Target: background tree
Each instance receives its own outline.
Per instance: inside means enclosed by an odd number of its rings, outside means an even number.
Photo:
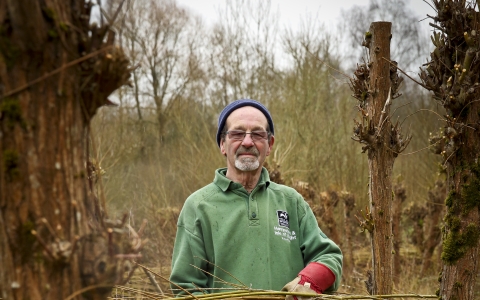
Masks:
[[[281,94],[277,101],[272,103],[272,110],[279,118],[284,120],[277,126],[280,133],[277,138],[275,148],[275,158],[283,167],[281,172],[291,178],[293,183],[298,180],[306,181],[315,189],[320,191],[335,187],[342,189],[364,186],[365,182],[361,178],[354,175],[366,170],[366,164],[360,162],[356,164],[351,164],[343,158],[348,157],[354,159],[359,157],[359,153],[350,147],[345,147],[349,142],[349,129],[343,120],[348,119],[353,111],[353,107],[349,105],[349,96],[345,88],[346,84],[338,77],[343,76],[334,69],[339,69],[340,61],[338,56],[334,54],[335,41],[332,36],[324,32],[324,27],[312,18],[303,23],[300,32],[285,31],[282,36],[282,43],[284,50],[284,57],[289,64],[283,69],[280,87]]]
[[[274,51],[277,39],[277,25],[275,16],[271,9],[270,1],[235,0],[226,2],[225,8],[221,11],[222,17],[219,23],[214,25],[210,35],[209,60],[208,74],[210,78],[208,97],[219,111],[232,100],[247,97],[254,99],[264,99],[265,103],[278,99],[278,77]]]
[[[480,44],[478,33],[480,26],[480,14],[474,9],[479,2],[450,0],[448,1],[431,1],[438,15],[430,17],[435,21],[431,25],[434,31],[431,39],[435,48],[426,67],[422,69],[420,75],[424,87],[433,92],[433,98],[445,108],[444,125],[442,132],[432,138],[431,142],[435,147],[436,153],[442,155],[443,163],[447,173],[447,187],[448,195],[445,202],[447,209],[444,221],[442,258],[443,266],[439,294],[442,299],[475,299],[475,285],[479,268],[478,258],[480,253],[480,204],[478,196],[480,192],[480,167],[479,163],[480,147],[480,88],[479,84],[480,68],[480,61],[476,58]]]
[[[84,291],[96,300],[105,298],[114,284],[123,282],[125,261],[118,257],[139,250],[125,241],[121,224],[107,223],[104,206],[93,194],[93,184],[100,171],[89,161],[88,142],[90,121],[98,107],[111,103],[107,98],[115,89],[127,82],[129,76],[128,61],[121,49],[113,46],[114,35],[107,24],[90,24],[91,1],[66,2],[57,0],[41,1],[20,1],[0,1],[0,265],[0,297],[4,299],[64,299],[70,296],[78,299]]]
[[[350,51],[345,51],[348,61],[360,61],[366,54],[365,49],[354,51],[349,49],[359,49],[357,46],[363,42],[365,29],[369,27],[370,23],[374,21],[387,21],[392,23],[391,59],[398,62],[400,67],[405,70],[413,71],[420,63],[427,51],[426,47],[428,43],[427,35],[422,33],[420,23],[420,17],[408,7],[408,0],[370,0],[368,6],[362,6],[356,5],[348,10],[341,10],[342,18],[343,22],[339,23],[339,29],[344,33],[343,37],[346,46]]]
[[[200,36],[194,33],[201,25],[197,19],[190,15],[183,9],[177,6],[176,2],[166,1],[140,0],[142,1],[129,1],[123,10],[122,18],[114,25],[122,35],[122,42],[128,50],[137,67],[133,74],[134,99],[139,119],[141,118],[141,112],[138,108],[141,104],[152,103],[156,109],[156,125],[158,129],[158,140],[161,144],[166,134],[166,127],[171,109],[175,102],[183,97],[188,85],[193,84],[201,77],[202,72],[198,58],[201,49]],[[110,10],[114,11],[123,1],[114,1],[110,6]]]

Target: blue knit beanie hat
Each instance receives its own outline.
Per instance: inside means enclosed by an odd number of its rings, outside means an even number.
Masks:
[[[259,102],[255,100],[247,99],[239,99],[227,105],[222,111],[219,116],[217,132],[216,137],[217,144],[220,148],[221,132],[225,125],[227,119],[230,114],[235,110],[242,107],[247,106],[251,106],[257,108],[266,116],[270,131],[274,136],[274,126],[272,118],[269,112],[265,106]]]

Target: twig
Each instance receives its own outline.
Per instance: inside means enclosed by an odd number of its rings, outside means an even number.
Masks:
[[[101,0],[97,0],[97,4],[99,7],[100,11],[103,11],[102,2]],[[100,22],[102,28],[104,24],[103,16],[104,15],[100,14]]]
[[[391,98],[391,88],[390,86],[388,96],[383,109],[381,112],[381,116],[379,122],[378,129],[376,135],[378,137],[381,131],[384,124],[388,118],[389,116],[384,120],[385,115],[387,111],[387,109],[391,104],[392,103]]]
[[[403,74],[416,83],[428,90],[430,89],[423,84],[419,82],[407,74],[406,72],[401,69],[391,61],[384,57],[381,57],[385,60],[391,64],[391,65],[396,67],[396,69],[400,70]]]
[[[216,265],[203,258],[196,256],[193,257],[198,258],[208,263],[213,265],[214,267],[219,269],[226,273],[239,282],[242,286],[246,287],[247,285],[245,284],[240,280],[233,275],[231,273]]]
[[[113,17],[110,18],[105,10],[100,6],[100,9],[102,14],[107,20],[109,24],[107,25],[112,26],[118,16],[119,13],[125,1],[126,0],[123,0],[119,5],[116,10],[113,16]]]
[[[80,295],[87,291],[98,288],[113,288],[113,285],[102,284],[98,284],[96,285],[88,286],[75,292],[63,300],[68,300],[73,299],[79,295]]]
[[[420,152],[429,148],[439,143],[442,140],[438,140],[438,141],[430,145],[425,147],[418,150],[416,150],[412,152],[404,154],[400,153],[396,153],[403,156],[414,154]]]
[[[354,79],[339,70],[331,66],[326,62],[323,60],[322,60],[317,56],[312,53],[305,47],[305,51],[316,58],[318,60],[323,63],[329,68],[341,74],[347,78],[352,80]]]
[[[200,268],[199,267],[192,264],[189,265],[205,273],[206,274],[211,276],[218,280],[218,281],[230,286],[235,287],[238,289],[247,289],[248,287],[244,285],[244,286],[228,282],[213,274]]]
[[[443,166],[445,169],[448,162],[448,161],[458,150],[458,149],[454,151],[446,158],[446,159],[442,166]]]
[[[467,103],[462,109],[458,115],[460,115],[458,116],[462,115],[463,112],[466,107],[471,104],[475,102],[476,102],[480,101],[480,99],[476,100],[474,100]],[[466,126],[474,130],[476,130],[475,128],[465,125]]]
[[[399,109],[405,106],[412,104],[412,102],[408,102],[408,103],[403,104],[395,108],[391,115],[395,115],[395,112]]]
[[[72,61],[69,63],[58,68],[53,71],[46,74],[39,78],[33,80],[33,81],[29,82],[22,86],[14,89],[8,92],[7,92],[0,97],[0,99],[10,96],[19,92],[54,75],[68,68],[86,60],[99,54],[113,47],[113,45],[110,45],[93,52],[82,57]]]
[[[163,297],[164,295],[163,290],[161,288],[158,284],[154,277],[147,269],[142,266],[141,267],[149,279],[151,283],[155,288],[157,291],[158,292],[162,294]]]
[[[199,299],[194,295],[192,294],[182,287],[177,284],[172,282],[163,276],[151,270],[145,266],[137,262],[133,261],[133,263],[140,267],[147,269],[148,271],[157,276],[168,282],[173,285],[179,288],[183,291],[188,294],[195,299]],[[192,299],[191,297],[190,299]]]
[[[434,8],[436,7],[433,7],[430,3],[425,0],[422,1],[426,3],[431,7],[433,8],[431,9],[435,9],[433,10],[438,11]]]
[[[156,294],[151,292],[147,292],[143,290],[140,290],[138,289],[125,286],[116,286],[114,287],[125,291],[127,291],[132,292],[136,294],[142,295],[144,297],[151,299],[157,299],[161,298]]]
[[[430,299],[439,298],[435,295],[427,295],[409,294],[387,295],[342,295],[319,294],[315,295],[307,293],[286,292],[268,291],[248,292],[250,291],[235,291],[237,292],[215,293],[216,294],[202,295],[198,296],[198,298],[203,300],[224,299],[231,299],[235,298],[246,299],[265,299],[262,297],[253,297],[256,296],[281,296],[276,299],[284,299],[285,295],[290,295],[304,297],[319,299],[329,299],[333,300],[334,299],[343,300],[347,299],[352,300],[370,299],[377,300],[384,299],[407,298],[415,298]],[[185,300],[192,299],[189,297],[180,297],[175,299],[181,300]]]
[[[44,249],[47,254],[51,259],[53,262],[56,258],[55,256],[45,242],[41,239],[36,230],[31,230],[31,234],[36,237],[37,240],[41,245]]]
[[[439,30],[444,33],[445,33],[445,29],[444,29],[437,25],[433,23],[429,23],[430,26],[435,28]]]
[[[428,109],[420,109],[410,114],[404,118],[404,119],[400,125],[401,126],[402,126],[406,119],[415,114],[421,111],[427,111],[431,112],[435,114],[441,118],[445,121],[444,117],[439,114],[436,112],[432,110]]]
[[[99,183],[100,187],[99,196],[100,196],[101,204],[103,211],[103,216],[108,217],[108,215],[106,205],[106,199],[103,182],[102,178],[102,174],[99,172],[97,172],[97,179]],[[98,153],[94,138],[94,134],[92,132],[91,125],[89,122],[88,127],[88,131],[90,135],[92,138],[89,139],[91,143],[92,148],[92,152],[97,153]],[[95,160],[96,158],[100,167],[100,163],[96,156]],[[89,157],[86,158],[89,159]]]

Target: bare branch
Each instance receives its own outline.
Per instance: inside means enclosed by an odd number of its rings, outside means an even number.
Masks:
[[[384,57],[381,57],[402,72],[403,74],[416,83],[421,86],[428,90],[430,90],[430,88],[429,88],[420,82],[419,82],[410,76],[404,71],[393,63],[393,62],[389,60]]]

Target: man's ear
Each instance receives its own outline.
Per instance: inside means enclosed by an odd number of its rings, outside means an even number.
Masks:
[[[220,141],[220,148],[221,152],[224,156],[228,156],[227,155],[224,144],[225,142],[224,138],[223,137]]]
[[[274,136],[272,135],[269,140],[267,154],[266,152],[267,157],[270,153],[272,149],[274,142]]]

